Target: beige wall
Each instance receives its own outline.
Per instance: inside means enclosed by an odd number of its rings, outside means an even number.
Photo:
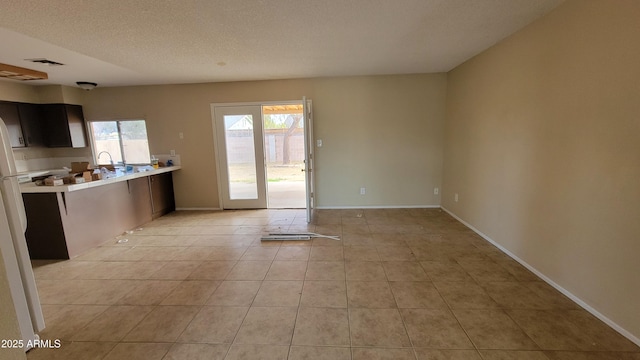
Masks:
[[[18,340],[22,338],[11,295],[5,266],[1,250],[0,251],[0,335],[0,340],[4,339],[5,340],[14,339]],[[23,349],[8,349],[0,348],[0,359],[13,360],[26,359],[26,357]]]
[[[507,249],[634,336],[640,339],[640,283],[637,278],[640,271],[640,137],[640,2],[632,0],[600,1],[575,0],[567,2],[548,15],[449,73],[445,141],[443,206]],[[453,202],[454,193],[459,193],[459,202]]]
[[[22,102],[40,103],[40,99],[39,95],[37,91],[37,87],[24,84],[16,81],[6,80],[0,80],[0,100]]]
[[[0,100],[21,102],[38,103],[58,103],[77,104],[82,105],[82,101],[85,91],[81,89],[58,85],[38,86],[32,86],[27,82],[21,82],[4,79],[0,81]]]
[[[141,118],[147,120],[151,154],[168,154],[171,149],[181,156],[183,170],[174,174],[177,206],[181,208],[219,208],[210,103],[225,103],[298,100],[305,96],[313,100],[315,138],[323,140],[324,147],[316,149],[316,185],[317,205],[321,207],[408,206],[439,206],[440,198],[432,190],[441,185],[446,83],[446,74],[420,74],[415,75],[381,76],[179,85],[100,88],[88,92],[78,89],[55,85],[37,87],[0,80],[0,99],[29,102],[64,102],[84,105],[85,119],[92,120]],[[27,158],[88,156],[88,149],[39,149],[17,150]],[[360,187],[366,187],[367,195],[359,195]],[[179,132],[184,133],[184,140],[178,137]]]
[[[323,147],[316,149],[316,174],[318,201],[319,206],[403,206],[440,205],[439,196],[433,195],[435,187],[440,187],[441,181],[446,84],[446,74],[431,74],[429,75],[387,76],[318,80],[314,81],[313,105],[315,120],[314,132],[315,138],[323,140]],[[359,195],[360,187],[366,187],[366,196]]]
[[[317,205],[327,207],[350,206],[410,206],[439,205],[439,198],[433,195],[433,187],[440,186],[441,178],[446,75],[442,74],[387,76],[248,82],[105,88],[97,88],[83,97],[85,117],[89,120],[122,119],[146,119],[152,154],[167,154],[171,149],[181,156],[183,169],[174,174],[177,207],[183,208],[219,208],[219,204],[210,103],[225,103],[298,100],[305,96],[313,100],[314,130],[317,139],[323,139],[324,147],[317,149],[316,165]],[[368,188],[365,197],[358,194],[362,186]],[[178,138],[181,131],[185,139]]]
[[[127,119],[146,119],[151,154],[168,154],[172,149],[181,156],[182,170],[174,173],[174,185],[177,208],[219,208],[218,190],[210,103],[286,100],[302,98],[303,94],[312,92],[309,81],[274,81],[272,82],[247,82],[128,87],[110,88],[97,88],[86,94],[84,101],[84,112],[86,120]],[[184,134],[184,139],[179,138],[180,131]]]

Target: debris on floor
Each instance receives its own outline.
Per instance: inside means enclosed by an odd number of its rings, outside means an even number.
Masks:
[[[326,238],[338,241],[340,240],[340,236],[332,236],[314,233],[305,232],[307,233],[271,233],[267,236],[262,236],[260,241],[287,241],[310,240],[313,238]]]

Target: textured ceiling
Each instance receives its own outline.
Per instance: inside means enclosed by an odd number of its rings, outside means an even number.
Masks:
[[[280,79],[356,75],[424,73],[448,71],[558,6],[563,0],[108,0],[0,0],[0,62],[47,72],[50,80],[31,83],[72,85],[77,81],[93,81],[105,86]],[[67,65],[59,67],[29,63],[23,59],[47,58]]]

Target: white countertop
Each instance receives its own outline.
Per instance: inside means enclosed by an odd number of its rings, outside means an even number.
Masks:
[[[182,166],[171,166],[169,167],[164,167],[150,171],[138,172],[108,179],[94,181],[77,184],[68,184],[56,186],[37,186],[34,182],[21,184],[20,187],[22,193],[48,193],[69,192],[81,190],[115,183],[128,180],[160,174],[173,171],[180,170]]]

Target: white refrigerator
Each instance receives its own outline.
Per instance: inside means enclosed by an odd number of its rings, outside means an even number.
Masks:
[[[2,144],[0,151],[0,246],[9,283],[10,289],[24,344],[32,343],[39,338],[36,333],[44,329],[44,320],[28,251],[25,235],[27,223],[23,200],[17,178],[16,168],[7,128],[4,122],[0,118],[0,132]],[[25,351],[29,349],[25,347]]]

